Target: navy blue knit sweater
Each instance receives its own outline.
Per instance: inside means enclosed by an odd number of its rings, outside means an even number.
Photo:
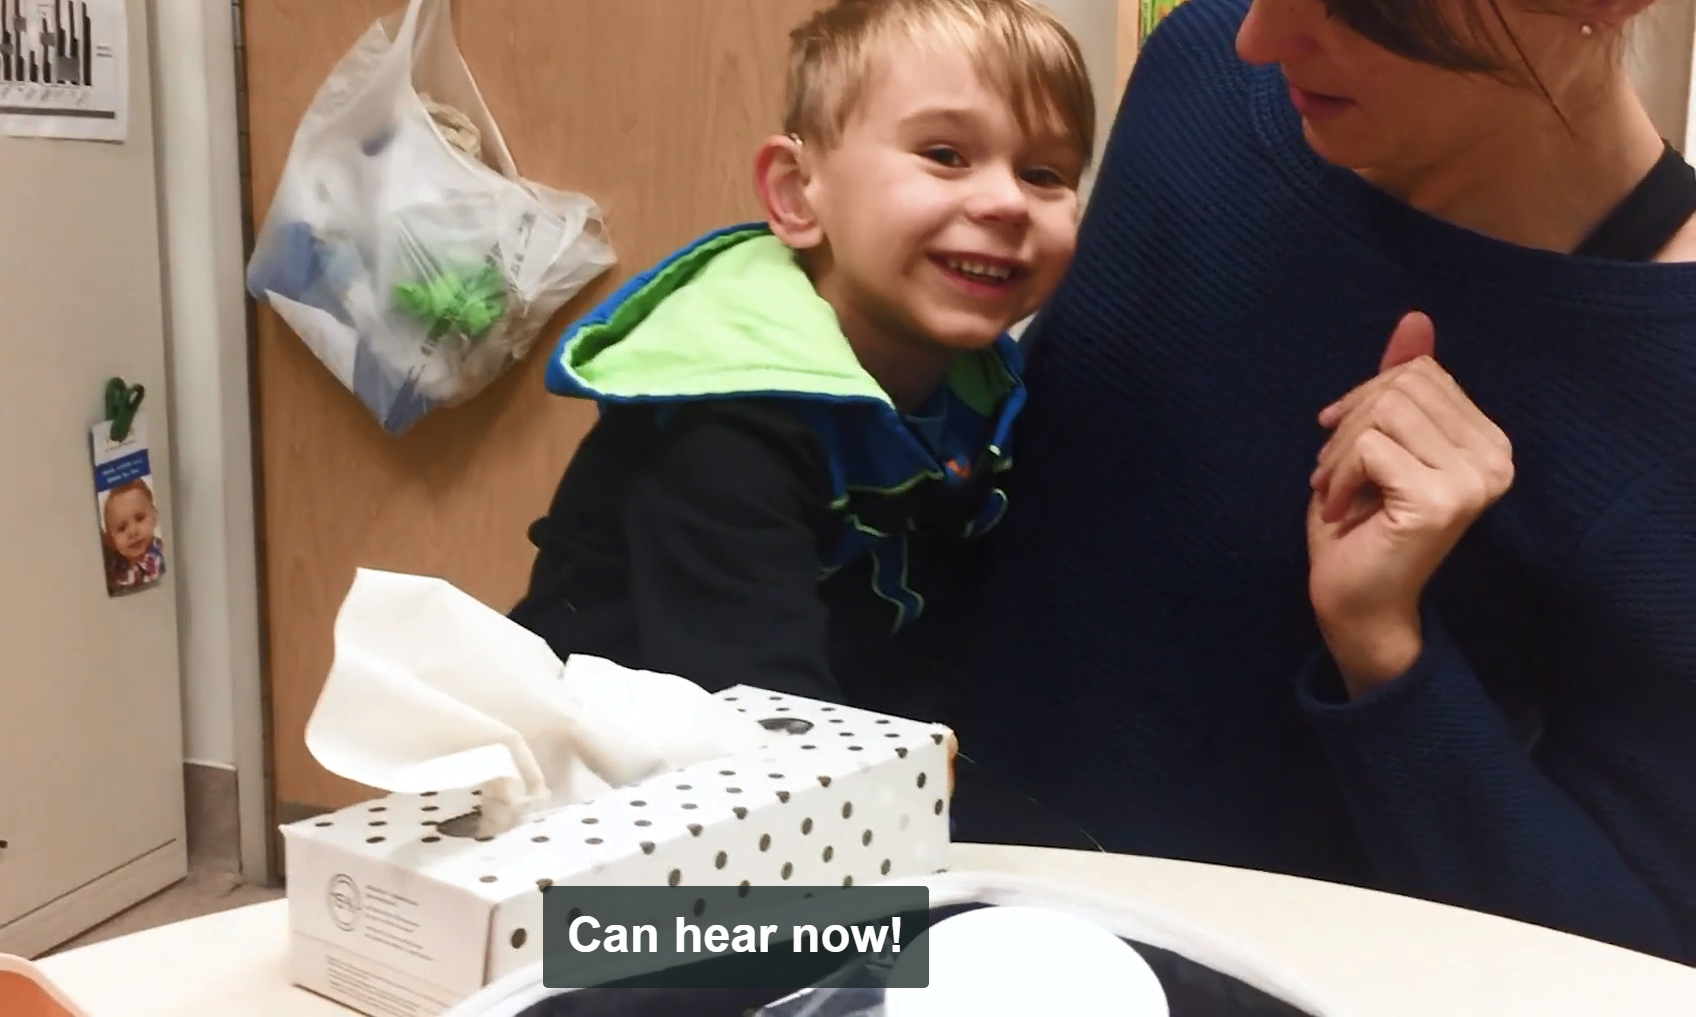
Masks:
[[[1676,958],[1696,958],[1696,266],[1610,264],[1511,247],[1424,216],[1317,158],[1304,143],[1278,70],[1245,67],[1232,51],[1245,0],[1190,0],[1158,31],[1138,61],[1081,234],[1075,267],[1030,335],[1032,400],[1020,427],[1010,514],[993,539],[977,665],[987,715],[962,723],[962,749],[1025,780],[1038,797],[1085,825],[1107,849],[1208,861],[1355,882],[1518,918]],[[1349,704],[1311,617],[1303,523],[1309,476],[1324,438],[1316,412],[1372,373],[1398,317],[1417,307],[1435,319],[1438,359],[1515,443],[1515,486],[1473,528],[1425,592],[1425,651],[1405,677]]]

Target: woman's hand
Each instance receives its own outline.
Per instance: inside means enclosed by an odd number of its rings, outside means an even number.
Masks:
[[[1324,637],[1352,697],[1405,673],[1420,653],[1419,600],[1425,584],[1474,520],[1509,489],[1514,474],[1510,442],[1433,359],[1434,330],[1428,317],[1413,312],[1402,319],[1385,350],[1379,374],[1321,412],[1318,423],[1333,432],[1312,475],[1307,527],[1310,558],[1310,597]]]

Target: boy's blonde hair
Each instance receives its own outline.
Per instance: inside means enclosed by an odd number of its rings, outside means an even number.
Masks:
[[[1043,130],[1074,142],[1085,165],[1094,153],[1096,114],[1091,83],[1077,41],[1052,13],[1028,0],[836,0],[791,33],[784,132],[828,148],[838,140],[878,65],[905,42],[964,49],[985,84],[1008,101],[1021,128],[1029,135]]]

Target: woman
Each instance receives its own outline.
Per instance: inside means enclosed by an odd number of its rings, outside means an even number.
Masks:
[[[1083,825],[1106,849],[1202,860],[1356,882],[1502,914],[1682,960],[1696,959],[1696,271],[1696,178],[1660,140],[1625,78],[1622,33],[1645,0],[1242,0],[1188,0],[1147,44],[1128,89],[1068,279],[1031,333],[1031,403],[1021,427],[1010,513],[991,546],[978,658],[981,716],[962,723],[962,747]]]

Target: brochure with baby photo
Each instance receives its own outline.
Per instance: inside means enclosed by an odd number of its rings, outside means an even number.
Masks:
[[[139,414],[131,422],[127,433],[117,440],[112,439],[112,421],[102,421],[90,430],[97,515],[105,584],[109,596],[121,596],[155,586],[166,573],[163,534],[149,456],[145,422]]]

